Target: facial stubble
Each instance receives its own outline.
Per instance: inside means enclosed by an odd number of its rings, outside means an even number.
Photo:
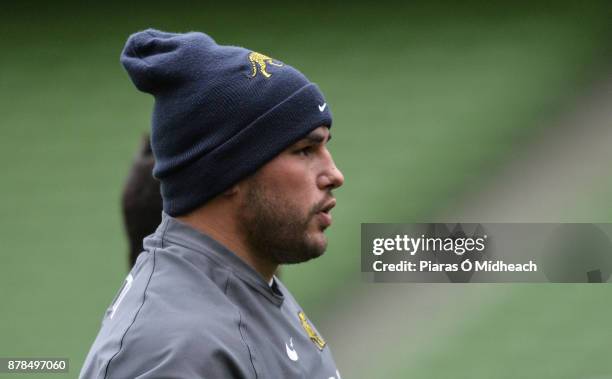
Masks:
[[[247,190],[240,218],[247,242],[258,256],[275,264],[291,264],[304,262],[322,255],[327,247],[327,240],[320,229],[322,241],[318,240],[308,233],[310,223],[321,208],[321,204],[315,204],[308,211],[306,215],[288,199],[282,197],[255,180]]]

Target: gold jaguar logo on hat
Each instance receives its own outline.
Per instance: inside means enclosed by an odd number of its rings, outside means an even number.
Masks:
[[[304,312],[300,311],[298,314],[299,319],[302,326],[308,335],[311,341],[321,350],[325,347],[326,343],[317,333],[314,329],[310,324]]]
[[[255,77],[258,71],[266,78],[270,78],[271,74],[266,71],[267,64],[274,66],[281,67],[284,65],[281,63],[277,63],[273,62],[272,58],[260,53],[255,52],[251,52],[248,57],[252,67],[251,77]]]

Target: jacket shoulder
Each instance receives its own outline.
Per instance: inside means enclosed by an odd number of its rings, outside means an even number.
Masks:
[[[138,272],[133,280],[135,291],[127,293],[114,318],[105,317],[102,328],[81,373],[82,378],[235,378],[251,378],[256,376],[251,360],[251,355],[241,330],[241,315],[237,307],[225,296],[225,287],[232,273],[218,265],[192,261],[206,258],[183,251],[170,251],[166,249],[155,249],[140,257]]]

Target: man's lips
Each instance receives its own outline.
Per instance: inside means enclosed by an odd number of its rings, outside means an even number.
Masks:
[[[330,200],[322,206],[320,212],[329,213],[330,210],[335,207],[336,203],[336,199],[332,199]]]
[[[331,225],[332,221],[332,217],[330,212],[332,208],[334,208],[336,204],[336,199],[332,199],[326,203],[325,204],[325,205],[320,208],[319,212],[317,212],[317,215],[323,227],[327,227]]]
[[[332,222],[332,217],[330,213],[324,212],[319,212],[318,211],[317,216],[322,226],[325,228],[330,226]]]

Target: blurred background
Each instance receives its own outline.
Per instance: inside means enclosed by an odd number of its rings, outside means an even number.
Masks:
[[[487,221],[612,222],[612,23],[612,5],[605,1],[539,3],[479,1],[436,3],[425,1],[405,3],[247,2],[99,2],[52,2],[2,5],[0,28],[0,184],[0,357],[69,357],[71,373],[52,377],[76,377],[99,328],[103,314],[127,274],[127,246],[120,213],[120,196],[131,162],[149,125],[153,98],[137,91],[119,64],[119,55],[129,34],[150,27],[177,32],[196,30],[208,33],[220,43],[245,46],[295,66],[320,85],[334,114],[333,139],[329,146],[347,181],[339,191],[326,256],[308,264],[283,268],[283,279],[331,346],[343,378],[612,378],[611,341],[612,290],[608,285],[510,284],[367,284],[360,275],[360,222]]]

